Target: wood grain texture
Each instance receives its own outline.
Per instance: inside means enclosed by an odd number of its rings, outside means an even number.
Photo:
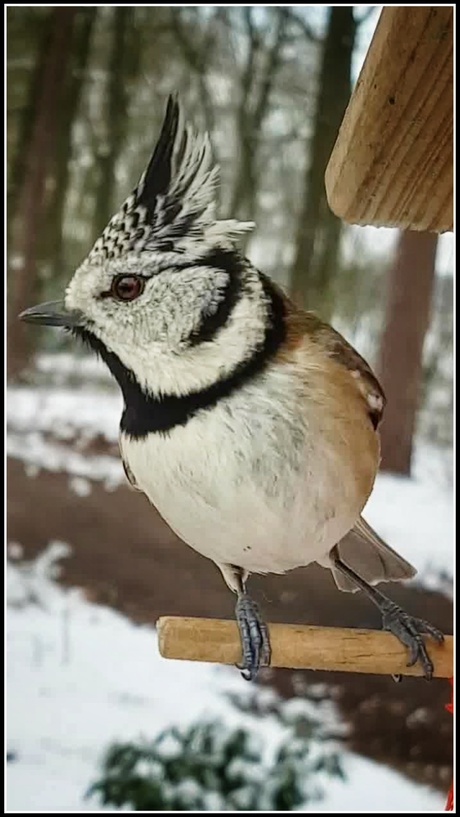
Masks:
[[[441,232],[453,230],[453,8],[428,7],[384,7],[363,67],[345,114],[325,175],[325,183],[329,205],[335,214],[349,223]]]
[[[393,635],[381,631],[299,625],[269,624],[269,629],[272,651],[271,666],[301,669],[310,669],[378,674],[398,674],[418,676],[423,674],[420,666],[406,667],[407,652]],[[234,665],[241,662],[241,652],[239,634],[236,622],[216,619],[169,617],[162,617],[158,622],[159,649],[163,657]],[[429,654],[434,664],[434,677],[452,677],[453,668],[453,638],[447,635],[444,644],[440,647],[428,638],[427,642]]]

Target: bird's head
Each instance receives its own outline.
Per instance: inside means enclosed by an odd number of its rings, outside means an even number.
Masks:
[[[116,376],[120,366],[151,395],[186,394],[207,386],[229,373],[263,343],[271,307],[260,276],[237,250],[238,240],[253,224],[217,219],[215,191],[218,180],[218,168],[214,166],[208,136],[197,137],[190,126],[185,124],[177,100],[170,97],[159,138],[147,168],[138,185],[112,219],[72,278],[66,290],[64,301],[41,305],[25,311],[20,317],[26,321],[67,327],[99,353]]]

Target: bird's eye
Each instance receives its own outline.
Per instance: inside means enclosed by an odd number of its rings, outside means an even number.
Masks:
[[[133,275],[120,275],[113,278],[110,294],[119,300],[124,301],[132,301],[141,295],[144,289],[144,283],[143,279]]]

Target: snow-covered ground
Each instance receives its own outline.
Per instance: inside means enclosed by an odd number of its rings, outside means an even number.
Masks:
[[[272,716],[257,719],[233,707],[227,694],[252,695],[253,690],[234,669],[161,659],[153,628],[135,625],[115,611],[88,603],[77,590],[63,591],[49,576],[56,557],[66,556],[65,545],[54,542],[47,552],[25,571],[10,563],[8,573],[7,683],[8,751],[13,759],[7,766],[7,811],[103,811],[96,799],[85,799],[85,792],[97,776],[100,759],[109,742],[155,736],[172,723],[182,727],[201,717],[218,718],[229,725],[251,725],[269,752],[282,740],[283,728]],[[417,785],[388,769],[344,750],[342,758],[346,779],[320,778],[325,799],[299,810],[343,812],[372,811],[392,812],[411,811],[442,811],[444,796],[423,786]],[[324,713],[329,722],[337,722],[337,716],[329,704]],[[267,695],[267,691],[259,690],[257,695]]]
[[[75,591],[65,591],[50,580],[50,556],[43,556],[28,572],[10,565],[7,646],[8,668],[8,749],[15,759],[8,764],[8,811],[69,811],[100,810],[96,801],[83,799],[86,790],[97,775],[99,759],[113,739],[129,740],[142,734],[151,738],[168,725],[186,725],[203,714],[219,717],[228,723],[247,722],[249,717],[234,709],[225,696],[228,691],[249,695],[248,686],[234,670],[215,666],[166,661],[159,657],[154,629],[135,625],[116,612],[90,604]],[[42,356],[38,366],[48,385],[11,388],[8,397],[8,452],[26,463],[30,475],[36,477],[42,469],[66,472],[72,489],[84,496],[95,481],[102,481],[108,489],[125,481],[119,457],[83,452],[87,441],[97,437],[116,443],[122,402],[117,390],[110,387],[101,363],[83,358],[76,366],[75,359],[63,354],[60,358]],[[419,581],[450,594],[453,574],[453,500],[449,474],[450,464],[434,450],[418,446],[414,478],[410,480],[380,474],[366,511],[367,518],[388,541],[419,568]],[[323,781],[325,800],[303,810],[328,811],[442,811],[444,798],[438,793],[412,783],[392,771],[343,750],[346,781],[336,778]],[[280,725],[265,717],[254,726],[269,748],[280,739]],[[51,555],[66,555],[63,543],[52,546]],[[13,558],[21,552],[17,543],[9,551]],[[69,386],[69,368],[74,381]]]

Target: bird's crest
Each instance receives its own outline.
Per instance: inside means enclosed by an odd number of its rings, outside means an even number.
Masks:
[[[132,250],[137,252],[173,249],[184,247],[184,242],[200,239],[214,243],[233,244],[240,236],[253,228],[253,223],[233,220],[217,220],[215,191],[219,180],[219,167],[213,163],[210,141],[207,134],[197,137],[190,125],[185,123],[177,98],[170,95],[159,138],[147,168],[136,187],[120,209],[112,218],[92,249],[88,261],[101,255],[105,258],[116,258]]]

